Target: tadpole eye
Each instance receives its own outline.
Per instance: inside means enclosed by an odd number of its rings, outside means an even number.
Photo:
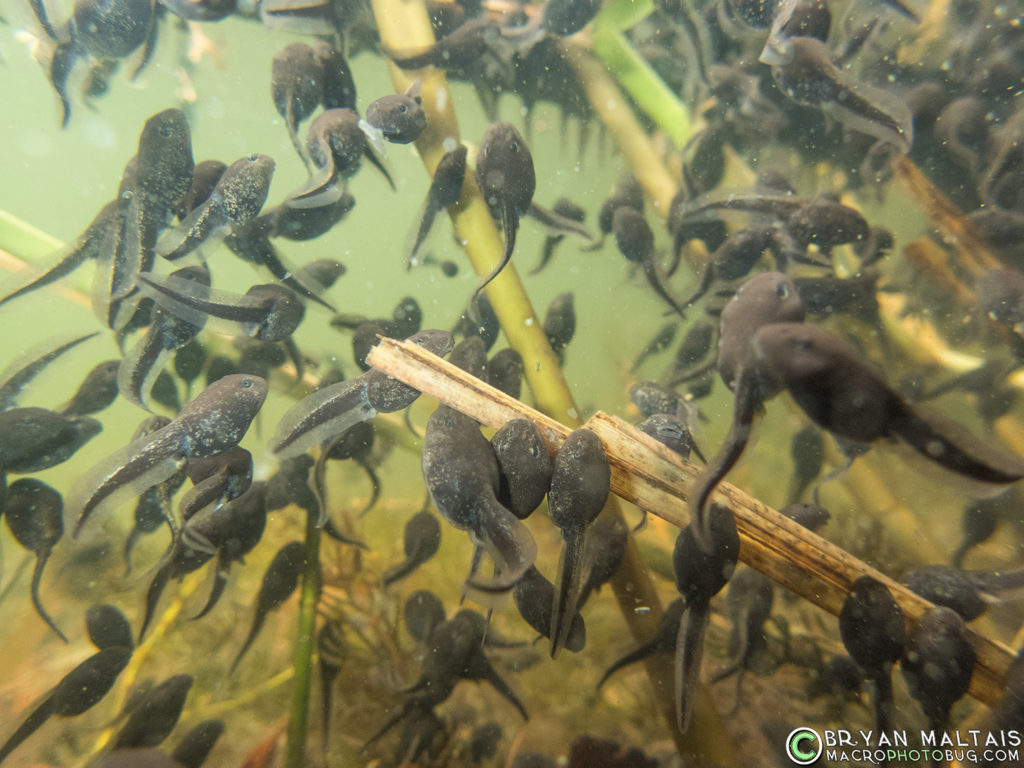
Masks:
[[[802,352],[806,352],[812,349],[813,344],[809,338],[805,337],[798,337],[796,340],[796,347],[798,351]]]
[[[253,381],[247,378],[242,380],[241,385],[242,387],[247,389],[252,387],[253,385]]]
[[[170,126],[166,124],[162,124],[159,129],[159,134],[164,138],[169,138],[172,133]]]
[[[780,299],[787,299],[790,294],[789,287],[786,283],[780,282],[775,285],[775,292]]]
[[[407,113],[408,111],[408,106],[405,104],[400,104],[399,107],[399,112],[403,114]]]

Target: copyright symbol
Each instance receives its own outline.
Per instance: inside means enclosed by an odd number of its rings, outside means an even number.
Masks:
[[[822,740],[816,731],[807,727],[799,727],[790,732],[786,740],[786,752],[791,761],[799,765],[809,765],[817,761],[821,755],[822,749]]]

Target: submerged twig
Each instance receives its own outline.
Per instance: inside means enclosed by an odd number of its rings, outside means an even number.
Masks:
[[[741,539],[740,559],[798,595],[837,615],[855,579],[866,574],[886,584],[912,624],[934,606],[883,574],[726,482],[719,487],[715,499],[732,510]],[[598,411],[585,425],[601,437],[612,468],[612,492],[680,528],[689,523],[684,514],[688,493],[700,469],[618,418]],[[499,427],[512,418],[529,418],[535,422],[553,452],[572,430],[417,347],[387,339],[369,355],[369,363],[491,427]],[[971,641],[978,658],[969,694],[992,706],[1002,695],[1003,681],[1013,655],[1005,646],[972,632]]]

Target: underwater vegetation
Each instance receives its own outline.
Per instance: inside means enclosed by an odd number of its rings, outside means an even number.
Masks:
[[[59,766],[618,766],[790,765],[785,735],[799,727],[871,732],[1017,732],[1018,742],[968,759],[978,765],[1018,765],[1024,694],[1024,561],[1024,412],[1024,15],[1011,4],[962,0],[484,0],[76,0],[15,0],[0,19],[0,65],[18,73],[8,124],[0,205],[0,514],[2,525],[0,764]]]

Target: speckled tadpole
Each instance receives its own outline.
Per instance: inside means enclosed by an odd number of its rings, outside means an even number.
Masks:
[[[447,520],[457,528],[468,531],[475,544],[483,548],[495,561],[499,574],[490,582],[469,581],[470,586],[487,591],[504,591],[512,588],[534,562],[537,551],[536,544],[528,529],[505,507],[498,501],[499,469],[493,450],[472,419],[446,406],[440,406],[431,416],[427,425],[422,458],[423,473],[431,499]]]
[[[68,509],[79,514],[73,535],[77,535],[90,515],[102,504],[114,505],[127,496],[136,495],[172,476],[189,459],[207,458],[232,448],[243,438],[266,398],[268,386],[264,379],[246,374],[232,374],[216,381],[185,406],[169,424],[153,433],[132,442],[97,465],[76,482],[68,499]]]
[[[576,612],[583,572],[583,559],[587,530],[601,512],[610,491],[610,467],[600,440],[591,430],[579,429],[570,434],[560,448],[555,458],[550,490],[548,495],[551,518],[561,531],[565,544],[561,557],[552,606],[551,656],[555,656],[567,639]]]

